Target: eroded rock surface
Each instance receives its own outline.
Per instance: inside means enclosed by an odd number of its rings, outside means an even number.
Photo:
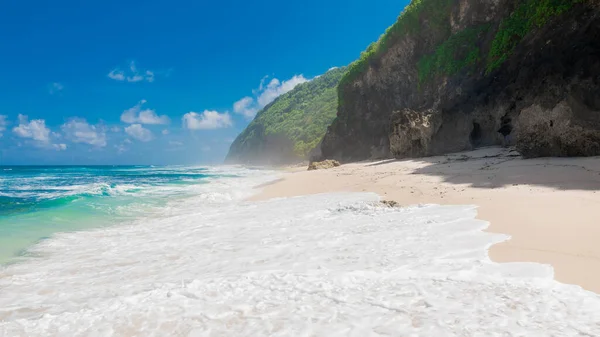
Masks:
[[[342,162],[393,157],[399,158],[435,155],[506,143],[514,144],[525,157],[548,156],[583,156],[600,155],[600,13],[597,1],[568,1],[540,2],[521,0],[450,0],[445,13],[417,12],[419,28],[389,38],[383,51],[368,58],[361,69],[342,80],[339,89],[340,104],[337,118],[329,128],[321,146],[321,158],[336,159]],[[498,35],[512,28],[510,19],[520,15],[531,21],[529,31],[516,40],[513,47],[499,54]],[[561,2],[556,6],[537,11],[539,6]],[[549,14],[540,18],[528,18],[538,12]],[[511,132],[506,138],[500,130]]]
[[[308,167],[308,171],[324,169],[329,169],[331,168],[340,166],[339,162],[335,160],[323,160],[325,161],[318,162],[314,162],[310,163]]]

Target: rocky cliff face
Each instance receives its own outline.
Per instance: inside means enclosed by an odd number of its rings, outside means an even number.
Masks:
[[[515,144],[524,156],[579,156],[600,155],[600,7],[597,1],[570,0],[413,0],[394,26],[355,63],[339,84],[340,102],[336,119],[328,129],[321,146],[322,157],[347,161],[373,158],[426,156],[472,149],[479,146],[501,144],[507,140]],[[506,140],[499,130],[509,134]]]

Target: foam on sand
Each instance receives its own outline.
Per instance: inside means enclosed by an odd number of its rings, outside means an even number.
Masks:
[[[404,208],[382,207],[374,194],[330,194],[248,203],[223,196],[225,190],[219,190],[215,199],[204,195],[172,205],[163,214],[143,219],[130,225],[59,235],[38,245],[34,251],[42,256],[0,270],[0,336],[430,336],[600,336],[600,297],[579,287],[561,284],[552,279],[552,269],[548,266],[530,263],[496,264],[489,260],[486,249],[494,243],[506,240],[507,236],[481,232],[488,224],[477,219],[475,206],[423,206]]]

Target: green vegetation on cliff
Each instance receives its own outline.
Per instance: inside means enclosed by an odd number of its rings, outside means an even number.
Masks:
[[[419,83],[427,81],[437,75],[451,76],[457,73],[466,67],[473,66],[481,59],[481,53],[478,45],[478,41],[481,37],[490,27],[487,23],[479,26],[467,28],[453,35],[447,40],[437,47],[434,53],[421,58],[418,63],[418,67]]]
[[[393,25],[388,28],[378,41],[371,44],[361,55],[359,59],[350,65],[347,73],[340,82],[340,88],[347,85],[368,69],[369,62],[379,57],[396,41],[406,35],[419,33],[423,29],[422,22],[426,22],[428,31],[434,33],[437,38],[442,37],[442,43],[437,46],[433,54],[422,57],[418,63],[419,83],[431,79],[436,75],[453,75],[465,67],[474,65],[481,59],[485,60],[488,73],[496,69],[507,59],[518,44],[532,29],[543,27],[550,19],[567,11],[575,4],[586,0],[521,0],[511,15],[503,20],[498,29],[487,56],[482,55],[477,43],[483,33],[491,27],[484,25],[469,28],[450,36],[450,19],[453,0],[413,0],[404,10]]]
[[[232,145],[227,160],[231,162],[249,162],[260,163],[262,158],[271,158],[275,157],[275,161],[291,161],[284,159],[304,160],[310,151],[316,147],[324,135],[328,126],[336,116],[338,103],[337,94],[337,86],[346,69],[345,67],[331,70],[319,77],[309,82],[299,85],[291,91],[279,97],[273,102],[260,111],[255,118],[237,138]],[[269,145],[269,143],[276,144],[277,146]]]
[[[489,73],[499,67],[510,55],[519,42],[534,28],[538,28],[542,27],[553,17],[561,14],[571,9],[574,4],[583,0],[525,0],[517,7],[511,15],[502,21],[494,39],[488,57],[487,72]]]
[[[339,106],[338,114],[322,142],[320,159],[335,159],[344,162],[392,157],[401,158],[437,155],[502,143],[502,134],[498,130],[513,130],[514,143],[525,156],[553,156],[598,155],[600,151],[600,126],[591,114],[598,109],[598,102],[594,100],[599,87],[596,77],[600,44],[600,0],[414,0],[404,11],[395,23],[353,63],[338,87]]]
[[[347,72],[340,82],[340,86],[344,86],[357,78],[357,76],[367,69],[370,60],[379,56],[387,50],[392,45],[394,41],[408,34],[419,32],[420,26],[420,20],[422,15],[426,15],[429,19],[429,23],[433,29],[443,33],[449,34],[450,30],[449,17],[449,13],[453,0],[412,0],[400,15],[395,23],[387,29],[377,42],[372,43],[361,55],[359,59],[351,64]]]

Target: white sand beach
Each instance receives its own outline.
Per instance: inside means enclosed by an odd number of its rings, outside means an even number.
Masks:
[[[524,160],[514,150],[498,148],[487,148],[470,152],[434,157],[408,160],[353,163],[329,170],[286,172],[281,180],[263,187],[262,191],[250,200],[264,200],[274,198],[343,191],[364,192],[375,192],[386,200],[394,200],[403,205],[426,204],[459,205],[478,205],[478,218],[492,223],[487,231],[511,235],[511,240],[492,246],[490,256],[495,262],[536,262],[553,265],[556,279],[560,282],[579,285],[588,290],[600,293],[600,166],[600,158],[547,158]]]

